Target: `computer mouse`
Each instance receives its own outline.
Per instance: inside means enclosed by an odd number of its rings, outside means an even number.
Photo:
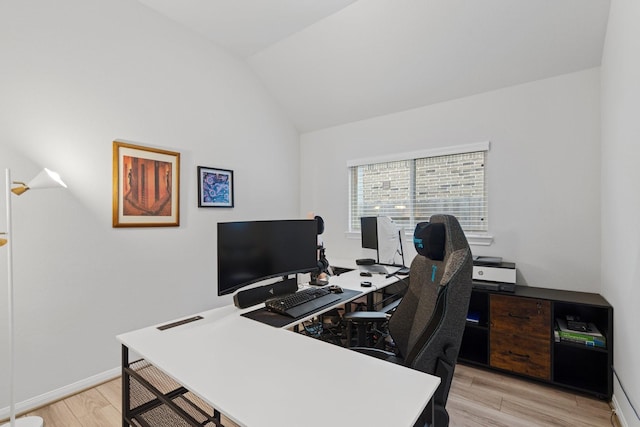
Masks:
[[[332,285],[328,288],[330,292],[337,293],[343,293],[343,289],[340,287],[336,285]]]

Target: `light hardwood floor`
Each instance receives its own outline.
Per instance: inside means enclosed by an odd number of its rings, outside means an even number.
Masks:
[[[597,399],[575,394],[542,384],[497,373],[470,367],[458,364],[456,368],[447,406],[451,419],[450,425],[455,427],[500,426],[508,427],[553,426],[619,426],[611,416],[611,410],[608,403]]]
[[[451,418],[450,427],[476,427],[589,426],[619,426],[611,417],[611,409],[606,402],[561,390],[537,383],[463,365],[458,365],[451,389],[447,406]],[[40,415],[45,421],[45,427],[121,427],[121,384],[119,378],[34,411],[28,415]]]

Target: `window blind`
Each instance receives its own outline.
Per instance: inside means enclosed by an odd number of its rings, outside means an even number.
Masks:
[[[457,217],[463,229],[467,232],[488,232],[488,216],[487,189],[485,176],[487,149],[483,150],[458,153],[370,163],[355,162],[349,167],[350,177],[350,231],[360,231],[360,216],[390,216],[397,225],[406,230],[412,230],[417,223],[428,220],[432,214],[450,214]]]

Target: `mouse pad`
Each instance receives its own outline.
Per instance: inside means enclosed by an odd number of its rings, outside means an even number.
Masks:
[[[318,309],[304,316],[294,318],[267,310],[266,306],[243,314],[242,316],[279,328],[287,325],[294,324],[296,321],[316,312],[323,310],[323,308]],[[336,301],[331,305],[335,306],[339,305],[342,301],[352,300],[363,292],[359,291],[344,289],[342,294],[336,294],[341,297],[341,301]]]

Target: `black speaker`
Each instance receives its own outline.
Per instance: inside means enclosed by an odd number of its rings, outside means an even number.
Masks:
[[[237,292],[233,298],[235,307],[244,308],[265,302],[267,300],[276,296],[294,293],[298,290],[297,279],[295,276],[294,278],[288,279],[268,285]]]

